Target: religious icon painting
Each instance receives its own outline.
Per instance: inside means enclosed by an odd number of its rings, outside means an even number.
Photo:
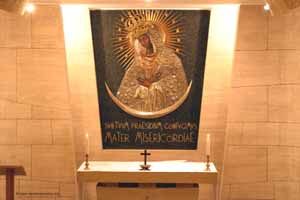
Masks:
[[[91,20],[96,72],[102,140],[104,149],[197,149],[200,116],[207,44],[209,25],[210,11],[204,10],[163,10],[148,9],[144,10],[91,10]]]

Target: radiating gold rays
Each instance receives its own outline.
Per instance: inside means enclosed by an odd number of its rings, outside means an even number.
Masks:
[[[183,30],[183,16],[176,11],[168,10],[124,10],[120,15],[119,19],[115,22],[114,31],[115,33],[113,39],[113,52],[118,62],[124,69],[128,69],[133,65],[134,61],[134,51],[132,43],[130,40],[130,37],[128,37],[129,32],[125,27],[125,23],[127,19],[131,16],[138,16],[143,18],[160,28],[164,36],[163,40],[166,47],[172,49],[178,54],[184,55],[183,48],[183,41],[184,37]]]

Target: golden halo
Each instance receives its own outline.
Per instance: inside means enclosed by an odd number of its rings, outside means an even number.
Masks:
[[[129,18],[135,17],[133,19],[142,19],[147,22],[149,22],[156,26],[160,29],[163,36],[163,41],[166,47],[173,49],[176,54],[184,55],[183,48],[183,16],[177,12],[170,10],[123,10],[120,16],[115,24],[114,31],[115,33],[112,39],[113,41],[113,52],[118,62],[122,68],[127,70],[133,65],[134,61],[134,51],[131,39],[128,36],[130,33],[127,27]]]

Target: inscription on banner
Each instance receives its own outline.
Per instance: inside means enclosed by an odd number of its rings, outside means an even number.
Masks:
[[[197,124],[188,122],[185,123],[179,122],[170,123],[166,122],[165,123],[159,122],[126,122],[114,121],[104,123],[105,132],[104,141],[111,144],[118,143],[125,143],[129,144],[133,142],[137,144],[165,143],[194,143],[196,138],[197,131],[198,129]]]

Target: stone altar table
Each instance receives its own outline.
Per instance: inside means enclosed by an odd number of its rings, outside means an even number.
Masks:
[[[119,162],[97,161],[90,161],[89,169],[85,171],[85,163],[82,164],[77,171],[77,176],[78,180],[81,184],[85,182],[92,182],[115,183],[163,183],[204,184],[212,184],[214,188],[214,196],[216,200],[218,199],[217,190],[217,179],[218,173],[213,163],[210,163],[210,170],[206,170],[206,163],[204,162],[169,161],[149,162],[151,165],[151,170],[145,171],[140,170],[140,166],[141,162]]]

